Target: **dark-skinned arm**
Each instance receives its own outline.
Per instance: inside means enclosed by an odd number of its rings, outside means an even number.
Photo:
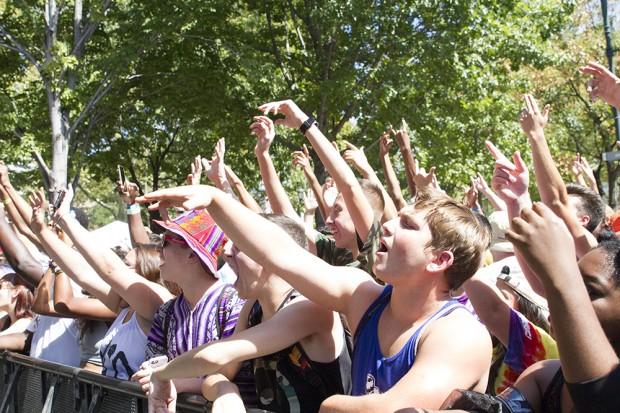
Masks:
[[[40,263],[35,259],[7,222],[5,218],[4,211],[0,208],[0,245],[10,265],[24,281],[25,280],[32,288],[38,285],[44,273]]]

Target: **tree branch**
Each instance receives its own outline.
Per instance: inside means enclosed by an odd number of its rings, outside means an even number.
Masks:
[[[75,131],[79,125],[89,113],[106,94],[110,91],[113,82],[109,82],[111,76],[111,72],[108,72],[96,91],[91,97],[89,101],[68,130],[67,137],[70,138]]]
[[[30,51],[24,46],[12,35],[6,30],[4,26],[0,24],[0,35],[6,39],[11,43],[0,42],[0,46],[4,47],[10,50],[12,50],[18,53],[33,65],[35,66],[39,73],[41,73],[41,66],[39,62],[34,57]]]

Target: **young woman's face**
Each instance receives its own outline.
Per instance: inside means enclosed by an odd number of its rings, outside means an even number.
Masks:
[[[620,290],[612,276],[612,270],[606,259],[606,254],[601,248],[597,248],[585,255],[579,262],[579,267],[587,290],[595,312],[607,336],[613,341],[620,338]]]

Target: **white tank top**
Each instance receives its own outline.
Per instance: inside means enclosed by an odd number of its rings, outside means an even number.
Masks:
[[[138,370],[145,359],[145,350],[147,341],[147,337],[139,325],[135,312],[125,324],[123,322],[129,310],[129,306],[120,312],[105,336],[98,344],[101,354],[101,358],[103,367],[102,374],[106,376],[123,380],[127,380]]]

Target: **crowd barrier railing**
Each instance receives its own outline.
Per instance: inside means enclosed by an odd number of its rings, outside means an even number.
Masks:
[[[70,412],[83,413],[148,413],[147,398],[135,382],[118,380],[77,368],[33,358],[4,350],[0,355],[0,413],[66,413]],[[177,401],[177,413],[210,412],[210,403],[200,396],[196,395],[180,394]],[[247,412],[258,413],[264,411],[250,408]]]

